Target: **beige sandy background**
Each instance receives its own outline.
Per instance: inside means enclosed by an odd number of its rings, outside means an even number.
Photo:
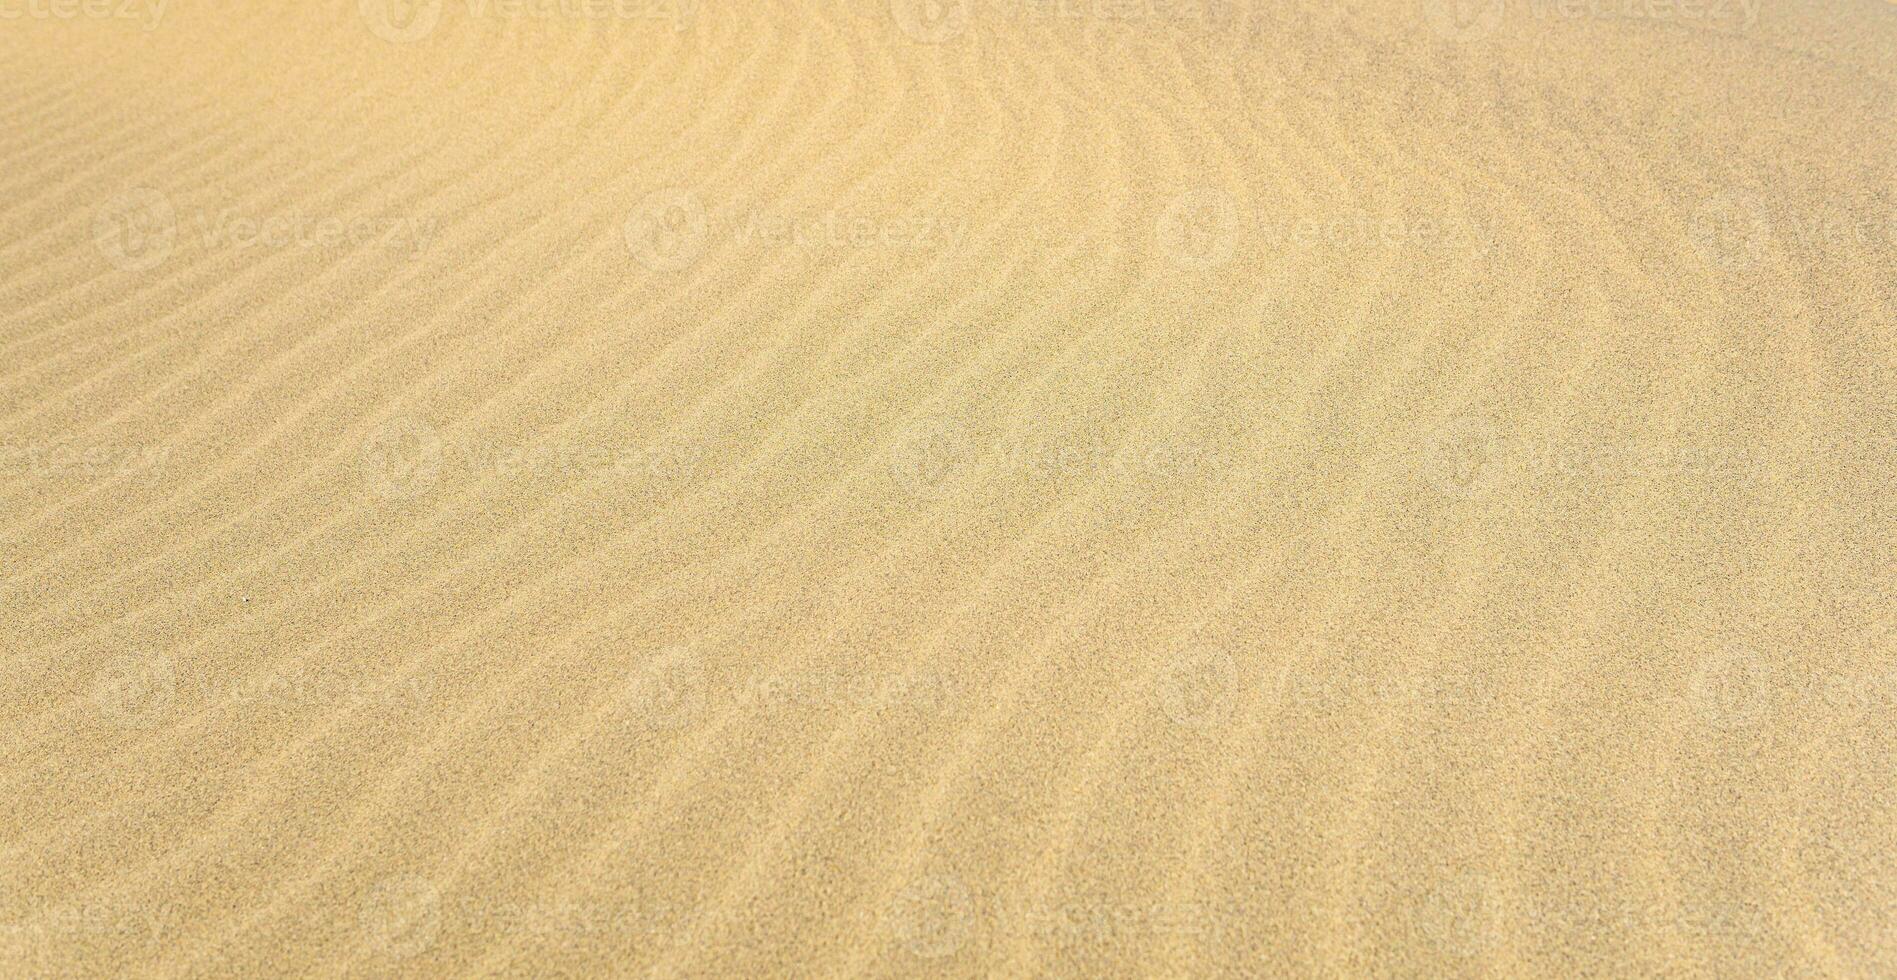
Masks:
[[[640,0],[548,6],[479,1],[97,4],[16,0],[0,16],[0,973],[10,976],[761,975],[931,976],[1890,976],[1897,972],[1897,682],[1892,583],[1897,340],[1897,8],[1868,0],[1251,4],[1216,0]]]

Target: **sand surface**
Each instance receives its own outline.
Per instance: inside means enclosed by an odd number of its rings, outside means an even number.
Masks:
[[[4,0],[0,36],[0,975],[21,976],[1897,976],[1897,491],[1897,6],[1871,0],[1607,0],[1253,4],[1237,0],[635,0],[243,3]]]

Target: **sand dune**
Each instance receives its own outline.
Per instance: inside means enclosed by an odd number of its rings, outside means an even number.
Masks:
[[[0,2],[0,611],[0,971],[9,976],[554,975],[757,976],[1887,976],[1897,971],[1897,652],[1893,422],[1897,422],[1897,6],[1868,0],[1528,0],[1355,4],[1226,0],[353,0],[268,4]]]

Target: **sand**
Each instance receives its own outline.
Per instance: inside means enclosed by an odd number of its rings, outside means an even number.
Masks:
[[[1897,381],[1897,6],[1869,0],[1627,0],[1255,5],[1235,0],[686,0],[87,4],[0,2],[0,654],[0,972],[8,976],[1889,976],[1897,972],[1897,600]]]

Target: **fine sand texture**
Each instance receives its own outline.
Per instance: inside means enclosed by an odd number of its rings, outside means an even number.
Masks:
[[[0,0],[0,976],[1897,977],[1897,6],[1880,0],[287,0]]]

